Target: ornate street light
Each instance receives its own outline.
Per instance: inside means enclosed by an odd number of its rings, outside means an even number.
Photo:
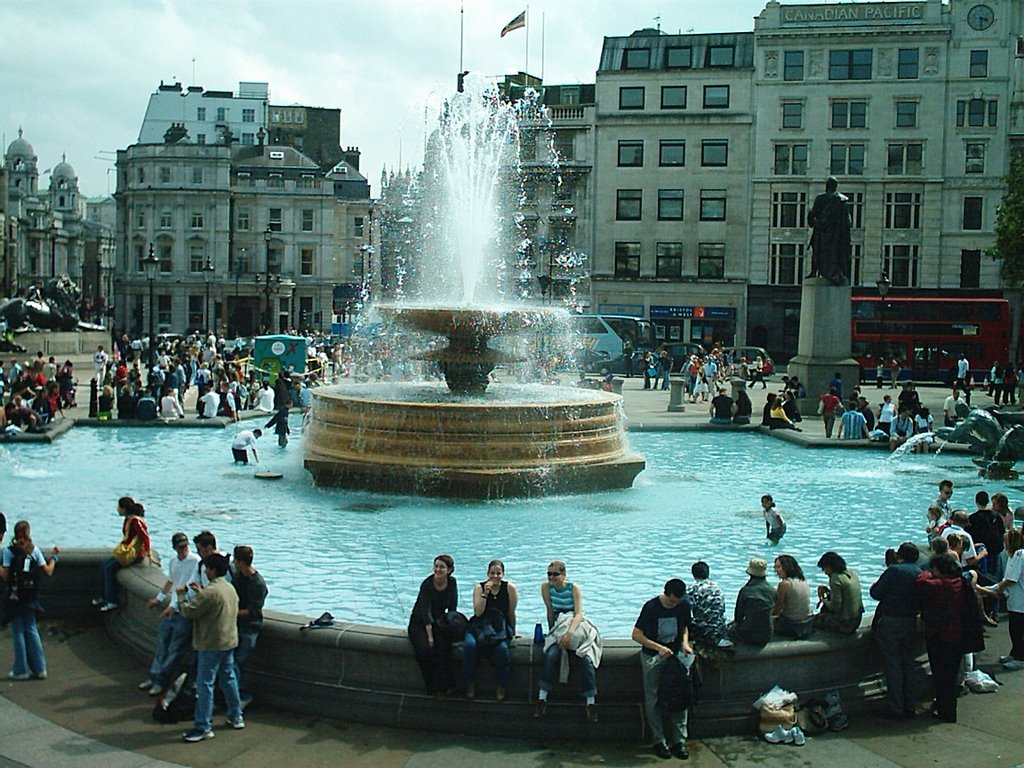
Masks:
[[[883,357],[884,353],[884,340],[886,313],[886,297],[891,287],[891,282],[886,272],[882,270],[876,284],[881,301],[879,310],[880,330],[879,351],[877,360],[884,363]]]
[[[271,251],[270,247],[274,234],[269,223],[264,233],[264,237],[266,249],[266,269],[263,278],[264,309],[263,326],[265,332],[270,332],[271,328],[271,295],[276,292],[277,285],[280,281],[280,275],[271,272]],[[257,286],[261,281],[258,275],[257,276]]]
[[[206,288],[206,292],[204,308],[205,323],[207,335],[211,332],[209,307],[210,301],[210,288],[214,278],[215,268],[210,257],[208,257],[202,269],[202,273]]]
[[[154,285],[159,265],[159,259],[155,256],[154,247],[150,242],[147,256],[141,260],[144,268],[149,285],[149,339],[148,344],[150,355],[150,366],[156,363],[156,352],[154,304]]]

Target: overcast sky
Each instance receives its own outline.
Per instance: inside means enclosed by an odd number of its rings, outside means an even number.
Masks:
[[[3,65],[0,69],[0,124],[6,149],[20,126],[38,154],[40,171],[54,167],[63,151],[78,173],[82,192],[90,197],[114,190],[112,152],[136,142],[149,96],[162,81],[236,92],[239,81],[268,81],[272,103],[332,107],[342,109],[341,144],[362,149],[361,171],[369,178],[376,196],[382,167],[417,166],[422,158],[424,107],[453,89],[459,64],[460,0],[42,0],[35,2],[0,1],[0,28],[3,32]],[[621,36],[658,23],[667,32],[749,31],[766,0],[529,0],[529,72],[541,75],[542,15],[545,36],[543,76],[547,83],[593,82],[604,36]],[[500,39],[500,29],[528,6],[519,0],[464,0],[464,65],[467,70],[498,76],[522,70],[526,64],[526,29],[519,29]]]

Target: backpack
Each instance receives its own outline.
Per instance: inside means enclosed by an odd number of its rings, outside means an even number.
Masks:
[[[40,566],[31,556],[12,544],[9,548],[12,554],[6,593],[7,606],[10,609],[35,607],[37,601],[40,570]]]
[[[194,714],[196,699],[194,688],[186,684],[188,680],[188,672],[182,672],[168,688],[158,696],[152,714],[154,719],[162,723],[175,723],[192,719]]]
[[[689,708],[695,702],[695,691],[688,671],[677,655],[673,655],[663,663],[663,669],[657,693],[657,707],[668,712],[681,712]]]

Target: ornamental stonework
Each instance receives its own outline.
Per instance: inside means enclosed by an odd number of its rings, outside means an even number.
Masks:
[[[771,50],[765,52],[765,68],[764,73],[765,79],[777,79],[778,75],[778,51]]]

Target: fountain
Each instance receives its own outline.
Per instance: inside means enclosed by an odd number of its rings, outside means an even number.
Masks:
[[[441,370],[448,389],[434,381],[338,385],[315,390],[311,422],[305,438],[305,465],[317,484],[459,498],[501,498],[629,487],[646,463],[629,449],[622,423],[621,396],[563,386],[490,384],[495,365],[523,362],[523,356],[488,346],[492,339],[529,332],[548,333],[566,311],[507,302],[508,283],[514,283],[513,269],[494,240],[501,226],[501,192],[518,156],[518,127],[524,116],[537,118],[536,104],[509,103],[479,80],[468,79],[465,90],[444,103],[438,128],[431,141],[447,215],[436,228],[449,234],[448,249],[434,253],[423,273],[423,293],[434,298],[430,305],[402,302],[375,307],[382,318],[404,329],[443,335],[449,346],[411,356]]]

